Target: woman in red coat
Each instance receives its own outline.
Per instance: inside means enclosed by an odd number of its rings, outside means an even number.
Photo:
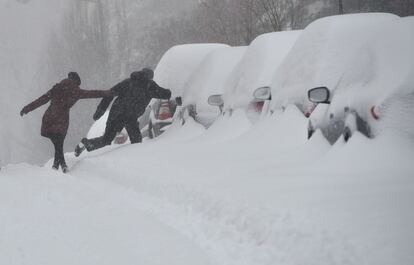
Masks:
[[[22,109],[20,115],[22,116],[34,110],[50,101],[50,105],[44,114],[42,121],[41,135],[50,139],[54,145],[55,149],[55,155],[53,169],[58,170],[60,164],[64,173],[68,171],[63,152],[63,146],[69,125],[69,117],[70,109],[79,99],[92,98],[100,98],[113,96],[111,90],[84,90],[80,88],[81,80],[79,76],[75,71],[68,74],[68,78],[63,80],[57,84],[45,94]]]

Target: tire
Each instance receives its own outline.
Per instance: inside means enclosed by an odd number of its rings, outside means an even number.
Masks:
[[[349,127],[345,127],[343,133],[343,138],[345,142],[348,142],[349,140],[352,136],[352,132]]]
[[[151,140],[152,139],[154,138],[153,127],[151,120],[148,125],[148,136]]]
[[[161,135],[160,124],[156,124],[152,126],[152,128],[151,132],[154,138],[155,138]]]
[[[307,139],[309,140],[313,135],[315,131],[312,126],[311,122],[309,122],[307,133],[308,132],[307,138],[308,137]]]
[[[310,128],[308,128],[308,141],[313,135],[314,131]]]

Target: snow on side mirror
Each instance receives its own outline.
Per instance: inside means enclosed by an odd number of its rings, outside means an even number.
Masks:
[[[314,103],[322,103],[329,104],[330,102],[329,100],[330,96],[330,92],[328,88],[326,87],[316,87],[318,88],[314,88],[308,91],[308,100]]]
[[[261,87],[256,89],[253,94],[254,98],[257,100],[262,100],[262,101],[266,100],[270,100],[271,98],[271,91],[270,87],[266,86],[265,87]]]
[[[222,95],[211,95],[208,99],[208,104],[212,106],[216,106],[221,107],[224,105],[224,101]]]

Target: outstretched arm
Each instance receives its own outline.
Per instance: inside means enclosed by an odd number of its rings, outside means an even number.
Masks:
[[[51,98],[51,91],[48,91],[48,92],[37,99],[23,108],[20,113],[21,116],[27,114],[32,111],[49,102]]]
[[[83,99],[92,98],[101,98],[112,97],[112,91],[110,90],[86,90],[80,89],[80,94],[79,98]]]
[[[93,119],[96,120],[100,119],[106,111],[113,99],[113,96],[109,97],[107,97],[103,98],[98,106],[96,111],[93,116]]]
[[[80,89],[79,99],[96,98],[103,98],[100,105],[99,105],[97,110],[93,117],[96,121],[97,120],[105,113],[106,109],[109,105],[113,98],[112,94],[113,95],[111,90],[84,90]],[[107,102],[106,106],[101,106],[103,102]],[[100,109],[105,108],[102,110]]]
[[[171,91],[168,89],[163,88],[159,86],[156,82],[152,81],[150,81],[149,92],[151,98],[164,99],[170,99],[171,95]]]
[[[98,106],[96,111],[92,118],[95,120],[97,120],[102,117],[111,103],[114,98],[114,97],[118,96],[123,93],[124,90],[129,84],[128,80],[124,80],[123,82],[119,83],[110,89],[111,93],[111,95],[103,98]]]

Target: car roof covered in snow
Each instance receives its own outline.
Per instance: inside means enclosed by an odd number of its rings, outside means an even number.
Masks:
[[[412,53],[408,48],[407,43],[411,43],[407,27],[402,27],[402,19],[395,15],[383,13],[372,13],[368,14],[354,14],[328,17],[317,20],[306,28],[294,46],[277,72],[272,83],[273,109],[291,103],[301,103],[310,104],[307,100],[307,91],[313,87],[324,86],[335,92],[335,98],[340,93],[348,94],[347,99],[338,105],[346,104],[350,101],[363,98],[363,93],[368,93],[370,97],[378,97],[381,93],[385,93],[394,87],[400,78],[405,75],[411,63],[403,58]],[[357,89],[357,93],[351,91]]]
[[[186,44],[172,47],[165,53],[159,62],[154,72],[154,80],[161,86],[172,90],[173,96],[181,96],[183,92],[185,84],[191,75],[209,53],[215,49],[230,46],[223,44]]]
[[[183,101],[185,105],[190,104],[197,104],[197,109],[199,110],[204,107],[208,107],[207,99],[210,95],[217,94],[223,94],[225,83],[231,73],[237,64],[239,63],[246,51],[247,47],[224,47],[222,48],[216,49],[209,53],[186,83],[183,95]]]
[[[225,108],[235,108],[245,106],[253,99],[253,91],[259,87],[269,86],[275,72],[299,36],[302,31],[285,31],[283,32],[276,32],[264,34],[259,36],[251,43],[239,64],[235,68],[226,82],[224,96]]]

